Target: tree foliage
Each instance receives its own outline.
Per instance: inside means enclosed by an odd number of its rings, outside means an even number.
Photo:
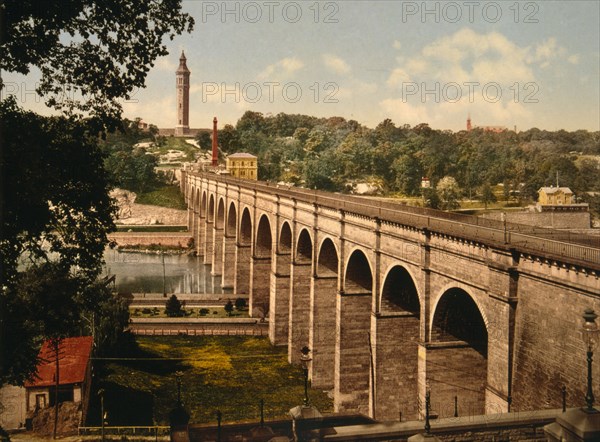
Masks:
[[[176,35],[193,28],[194,21],[189,15],[180,13],[181,0],[71,0],[41,3],[37,0],[3,0],[2,7],[4,15],[1,38],[3,55],[0,59],[0,70],[25,74],[35,65],[41,72],[41,80],[37,89],[47,100],[48,105],[60,110],[93,116],[103,123],[118,121],[121,113],[120,98],[129,98],[136,88],[143,87],[148,72],[157,58],[168,54],[163,38],[173,39]]]
[[[388,118],[372,129],[341,117],[319,118],[303,115],[266,115],[256,112],[247,112],[240,119],[235,127],[229,126],[220,133],[220,143],[226,152],[243,151],[258,155],[259,179],[273,181],[285,181],[305,187],[334,191],[345,191],[358,182],[382,183],[384,191],[401,193],[408,196],[421,195],[421,178],[426,176],[435,184],[447,176],[454,178],[460,193],[470,198],[480,195],[485,184],[493,185],[504,183],[508,197],[536,198],[539,187],[556,183],[557,171],[561,185],[568,186],[576,193],[600,189],[598,162],[594,159],[581,159],[581,155],[600,155],[600,132],[590,132],[583,130],[572,132],[561,131],[551,132],[532,129],[517,133],[508,130],[500,133],[487,132],[481,129],[455,132],[436,130],[423,123],[413,127],[406,124],[397,125]],[[425,200],[433,207],[456,207],[444,202],[443,195],[432,189]]]
[[[64,112],[62,117],[43,117],[20,109],[13,97],[0,101],[0,174],[2,181],[0,213],[2,217],[0,236],[0,383],[21,383],[33,374],[39,345],[43,339],[66,335],[93,332],[109,347],[128,319],[128,313],[110,293],[96,288],[95,281],[100,271],[108,233],[112,228],[113,202],[108,198],[109,178],[104,168],[105,155],[98,145],[98,134],[117,127],[120,122],[121,107],[118,100],[129,97],[144,81],[156,58],[168,54],[163,41],[193,27],[193,18],[180,12],[181,0],[70,0],[58,2],[40,2],[36,0],[3,0],[0,6],[0,71],[28,74],[32,68],[38,68],[42,75],[37,90],[49,106]]]
[[[183,308],[182,304],[174,293],[167,301],[165,305],[165,314],[169,317],[181,317],[185,315],[185,311]]]

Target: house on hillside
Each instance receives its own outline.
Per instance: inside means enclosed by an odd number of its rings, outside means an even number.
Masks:
[[[226,160],[226,169],[231,176],[246,179],[257,180],[257,157],[251,154],[245,153],[236,153],[228,156]]]
[[[574,196],[573,192],[567,187],[554,187],[543,187],[538,190],[538,203],[541,205],[568,205],[573,204],[573,200]]]
[[[38,355],[39,359],[36,375],[34,379],[25,383],[26,395],[26,408],[28,412],[54,405],[56,403],[69,402],[81,403],[81,407],[84,417],[87,409],[91,380],[91,356],[93,341],[92,336],[66,338],[61,341],[59,347],[59,381],[58,396],[55,391],[56,379],[56,368],[55,351],[49,341],[45,341]]]

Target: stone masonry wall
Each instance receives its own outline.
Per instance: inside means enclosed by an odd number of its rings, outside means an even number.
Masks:
[[[311,265],[309,261],[308,263],[292,263],[290,276],[291,280],[291,288],[289,296],[290,301],[289,312],[288,362],[292,363],[298,363],[300,356],[300,349],[309,344],[309,326],[310,304],[310,293]]]
[[[586,350],[579,334],[583,323],[582,315],[585,309],[589,307],[600,313],[600,297],[583,296],[563,286],[557,285],[553,287],[538,277],[521,275],[519,279],[519,291],[528,295],[520,297],[516,312],[515,355],[513,406],[514,410],[528,410],[561,406],[561,389],[564,384],[567,388],[567,406],[581,406],[584,402],[587,373]],[[600,374],[600,357],[595,357],[593,363],[593,373]],[[600,392],[600,375],[595,375],[593,381],[594,392]]]
[[[364,294],[345,294],[337,297],[336,314],[336,319],[339,336],[336,341],[334,392],[334,412],[340,412],[350,411],[369,415],[370,377],[370,360],[368,339],[371,311],[371,293]]]
[[[311,300],[310,340],[309,347],[313,349],[311,368],[310,373],[313,387],[328,389],[332,389],[334,382],[334,366],[336,315],[337,277],[312,277]]]
[[[417,383],[418,361],[419,318],[407,315],[397,316],[377,316],[373,318],[375,324],[374,343],[376,387],[375,416],[376,420],[409,420],[418,418],[418,398]]]
[[[430,345],[427,349],[427,378],[430,383],[432,410],[442,417],[454,416],[454,397],[458,395],[458,407],[459,415],[479,415],[485,413],[485,389],[487,370],[487,361],[483,356],[471,347],[448,343],[438,343]]]
[[[183,232],[164,233],[156,232],[115,232],[108,235],[109,240],[115,242],[119,247],[134,246],[145,246],[158,245],[172,247],[179,247],[185,250],[191,242],[192,238],[191,233]]]

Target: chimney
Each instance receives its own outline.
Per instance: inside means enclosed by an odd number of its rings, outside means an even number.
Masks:
[[[213,122],[212,146],[212,167],[217,167],[218,163],[218,150],[217,129],[217,119],[218,118],[214,117]]]

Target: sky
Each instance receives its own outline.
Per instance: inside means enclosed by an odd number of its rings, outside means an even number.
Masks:
[[[321,117],[342,116],[373,128],[388,117],[398,125],[427,123],[434,129],[464,130],[468,114],[475,126],[495,125],[523,131],[533,127],[549,130],[600,130],[600,1],[595,1],[383,1],[215,1],[183,0],[183,10],[194,17],[196,24],[193,31],[166,42],[170,55],[158,59],[148,76],[145,88],[135,91],[130,100],[123,102],[125,118],[139,117],[162,128],[174,127],[176,123],[175,73],[181,51],[185,51],[190,77],[190,128],[209,128],[215,115],[221,125],[234,123],[248,110],[274,115],[281,112]],[[35,82],[33,73],[27,77],[5,74],[5,82]],[[41,102],[24,99],[24,106],[47,114]]]

